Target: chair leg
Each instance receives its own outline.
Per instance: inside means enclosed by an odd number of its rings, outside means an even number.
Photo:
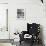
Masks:
[[[32,39],[31,44],[30,46],[33,46],[34,42]]]
[[[20,40],[20,44],[21,46],[21,42]]]

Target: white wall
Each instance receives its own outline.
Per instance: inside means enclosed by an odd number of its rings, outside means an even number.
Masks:
[[[0,0],[0,3],[8,3],[8,0]]]

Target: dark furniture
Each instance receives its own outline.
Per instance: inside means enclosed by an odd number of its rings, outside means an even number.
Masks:
[[[40,1],[43,3],[43,0]]]
[[[40,28],[40,24],[33,23],[31,24],[27,23],[27,31],[22,31],[20,35],[19,34],[20,38],[20,45],[22,41],[28,42],[29,43],[30,41],[31,45],[32,46],[33,44],[34,43],[38,43],[39,44],[40,39],[39,38]],[[31,38],[26,38],[25,40],[24,35],[27,34],[28,34],[32,36]]]

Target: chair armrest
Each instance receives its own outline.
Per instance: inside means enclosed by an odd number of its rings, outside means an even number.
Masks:
[[[23,36],[24,35],[28,33],[27,31],[22,31]]]
[[[19,33],[20,41],[23,41],[24,39],[24,35],[27,34],[27,31],[22,31],[20,35]]]
[[[24,39],[24,35],[20,34],[19,33],[20,41],[23,41]]]

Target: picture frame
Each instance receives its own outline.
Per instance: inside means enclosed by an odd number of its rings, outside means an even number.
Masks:
[[[25,20],[26,16],[25,13],[25,9],[17,9],[17,19],[21,20]]]

